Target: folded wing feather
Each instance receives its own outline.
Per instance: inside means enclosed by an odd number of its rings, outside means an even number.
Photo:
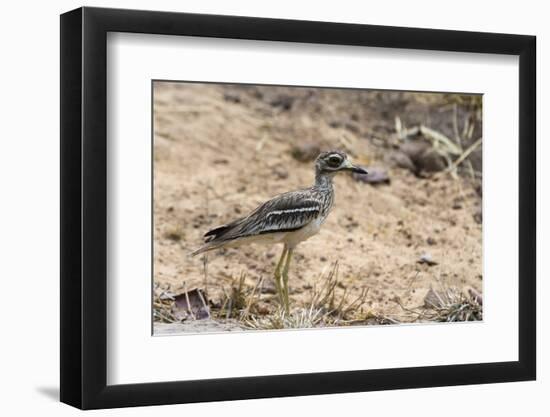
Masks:
[[[304,191],[294,191],[279,195],[259,206],[247,216],[208,231],[204,236],[206,245],[199,249],[196,253],[220,247],[223,243],[240,238],[270,233],[294,231],[303,228],[320,215],[321,205],[319,201],[304,194]]]

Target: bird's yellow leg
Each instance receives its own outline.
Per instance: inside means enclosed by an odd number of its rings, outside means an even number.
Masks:
[[[282,252],[274,273],[276,288],[280,303],[283,305],[284,301],[283,291],[281,283],[281,268],[283,264],[286,255],[288,251],[287,246],[285,245]]]
[[[289,267],[293,251],[293,249],[288,249],[287,251],[287,255],[284,267],[283,268],[282,274],[283,280],[283,287],[285,307],[286,314],[289,314],[289,300],[288,279],[288,275]]]

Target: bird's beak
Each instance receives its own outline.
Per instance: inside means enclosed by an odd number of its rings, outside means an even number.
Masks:
[[[367,170],[363,168],[352,164],[350,161],[346,161],[346,163],[343,169],[350,171],[354,173],[361,174],[368,174]]]

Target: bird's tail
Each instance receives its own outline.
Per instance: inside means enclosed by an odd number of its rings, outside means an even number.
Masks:
[[[230,241],[237,236],[233,236],[228,232],[234,231],[235,227],[240,223],[241,219],[234,221],[234,222],[217,227],[207,232],[204,236],[204,240],[205,244],[190,254],[193,256],[212,250],[220,248],[229,241]]]
[[[191,256],[195,256],[208,251],[220,248],[223,244],[218,242],[217,243],[213,242],[208,242],[191,253]]]

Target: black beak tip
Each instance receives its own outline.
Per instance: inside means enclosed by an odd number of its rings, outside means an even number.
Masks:
[[[369,172],[365,169],[361,167],[356,167],[352,170],[356,173],[359,174],[367,175],[368,173]]]

